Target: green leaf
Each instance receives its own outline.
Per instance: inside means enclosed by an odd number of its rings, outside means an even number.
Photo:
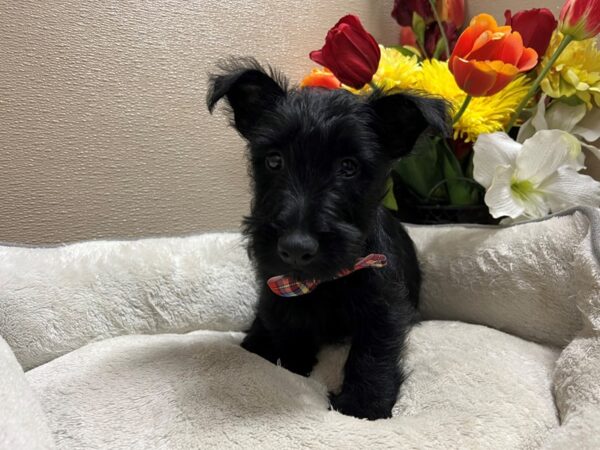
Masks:
[[[417,141],[411,154],[403,158],[397,162],[394,168],[402,182],[418,195],[425,201],[430,200],[442,201],[446,200],[445,189],[443,186],[432,193],[430,192],[444,179],[440,157],[440,151],[438,150],[436,139],[424,136]]]
[[[445,149],[444,154],[443,169],[451,205],[457,206],[472,205],[478,203],[479,196],[478,191],[474,181],[466,177],[462,170],[460,163],[452,151],[444,144]]]
[[[383,200],[382,204],[387,208],[394,211],[398,211],[398,206],[394,194],[394,186],[392,177],[391,176],[387,178],[386,187],[386,194]]]
[[[416,48],[408,45],[402,46],[398,45],[400,46],[388,46],[388,48],[391,48],[401,53],[402,55],[410,57],[411,57],[415,56],[422,60],[422,56],[419,50]]]
[[[440,38],[436,44],[435,51],[434,49],[433,59],[439,59],[440,55],[442,55],[446,49],[444,41]]]
[[[570,97],[567,97],[563,96],[556,100],[560,101],[570,106],[576,106],[584,103],[580,98],[575,95],[574,95]]]
[[[465,176],[470,179],[474,179],[474,174],[473,176],[474,168],[473,157],[474,155],[472,151],[471,153],[467,158],[467,165],[465,171]]]
[[[421,16],[415,12],[413,12],[412,21],[412,29],[416,36],[416,39],[421,48],[425,48],[425,34],[426,26],[425,22]]]

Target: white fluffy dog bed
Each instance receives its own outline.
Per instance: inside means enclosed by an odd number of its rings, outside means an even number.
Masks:
[[[211,234],[179,238],[87,242],[54,248],[0,247],[0,336],[0,408],[0,448],[277,448],[554,448],[600,448],[600,265],[599,261],[600,211],[581,209],[540,221],[506,228],[453,226],[408,228],[417,246],[424,274],[421,310],[426,320],[412,331],[405,356],[410,374],[401,391],[392,419],[369,422],[328,410],[327,391],[339,387],[346,348],[324,348],[311,378],[302,378],[241,349],[238,345],[252,317],[256,283],[238,234]]]

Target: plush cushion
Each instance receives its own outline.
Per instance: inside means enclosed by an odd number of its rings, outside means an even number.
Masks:
[[[413,330],[406,358],[413,370],[399,397],[394,419],[368,423],[326,411],[325,384],[339,383],[340,352],[326,352],[312,380],[304,380],[242,351],[237,345],[240,336],[215,333],[108,338],[130,334],[184,333],[193,330],[243,330],[251,321],[257,286],[238,234],[223,234],[118,242],[89,242],[54,248],[24,248],[0,246],[0,332],[25,370],[37,367],[26,374],[39,396],[56,441],[66,448],[78,439],[94,442],[105,439],[104,446],[145,438],[155,446],[188,440],[208,446],[213,442],[288,442],[283,425],[290,428],[291,437],[306,432],[315,442],[337,446],[386,446],[388,442],[416,447],[431,446],[495,447],[600,448],[597,425],[600,412],[600,214],[598,209],[581,208],[540,221],[508,227],[410,227],[423,268],[422,311],[425,319],[450,319],[461,322],[427,322]],[[492,328],[465,324],[472,321]],[[167,405],[158,401],[166,395]]]
[[[240,235],[224,233],[176,238],[86,242],[53,248],[0,247],[0,273],[11,274],[0,279],[0,331],[26,370],[93,341],[128,333],[184,332],[197,329],[241,331],[249,325],[256,296],[256,284]],[[487,227],[408,227],[416,244],[424,275],[421,306],[425,318],[461,320],[489,325],[532,340],[565,346],[582,326],[582,319],[574,301],[574,295],[589,296],[594,285],[587,274],[583,287],[574,285],[577,268],[573,263],[575,252],[589,233],[589,220],[582,212],[507,228]]]
[[[0,333],[10,345],[24,368],[29,369],[82,346],[89,342],[123,334],[140,333],[149,334],[165,332],[180,333],[198,329],[223,330],[242,330],[251,324],[253,306],[256,300],[255,281],[246,252],[237,233],[222,233],[176,238],[145,239],[134,241],[105,241],[85,242],[53,248],[31,248],[0,246]]]
[[[241,333],[195,332],[187,335],[133,336],[119,337],[91,344],[28,372],[27,378],[43,403],[60,448],[222,448],[236,445],[263,448],[421,448],[426,443],[428,448],[533,448],[541,445],[549,430],[558,426],[551,387],[553,369],[559,350],[532,343],[483,326],[436,321],[424,323],[413,330],[405,353],[410,376],[404,385],[392,419],[369,422],[329,412],[325,383],[331,388],[339,387],[341,369],[346,353],[345,348],[330,348],[321,353],[321,362],[310,379],[300,377],[239,348]]]
[[[575,301],[576,296],[589,297],[595,287],[589,272],[584,280],[576,274],[583,269],[574,263],[577,251],[589,234],[589,220],[582,212],[539,222],[534,222],[506,228],[473,226],[444,226],[440,227],[410,226],[410,233],[416,243],[424,277],[421,307],[424,316],[428,318],[460,320],[488,325],[534,341],[561,346],[567,345],[582,327],[582,318]]]
[[[0,449],[28,449],[32,450],[54,448],[53,439],[43,411],[37,397],[33,392],[25,378],[23,371],[7,343],[0,336]]]

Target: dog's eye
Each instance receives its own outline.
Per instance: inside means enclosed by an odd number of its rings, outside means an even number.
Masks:
[[[358,162],[353,158],[346,158],[341,160],[339,172],[342,177],[347,178],[351,178],[355,176],[358,172]]]
[[[282,169],[283,167],[283,159],[280,153],[276,152],[271,152],[266,156],[265,163],[267,168],[271,171],[278,171]]]

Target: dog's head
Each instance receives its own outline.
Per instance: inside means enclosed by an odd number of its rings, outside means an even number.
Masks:
[[[250,240],[250,251],[264,277],[290,272],[299,278],[325,277],[334,275],[341,268],[351,266],[357,257],[363,256],[365,244],[385,191],[386,180],[394,160],[408,153],[421,133],[429,126],[443,132],[447,126],[447,109],[444,101],[407,94],[358,96],[344,90],[326,90],[318,88],[288,89],[286,79],[272,71],[268,73],[253,60],[245,60],[211,78],[207,104],[211,111],[219,100],[225,96],[232,114],[232,124],[248,142],[254,193],[250,217],[245,218],[245,231]]]

